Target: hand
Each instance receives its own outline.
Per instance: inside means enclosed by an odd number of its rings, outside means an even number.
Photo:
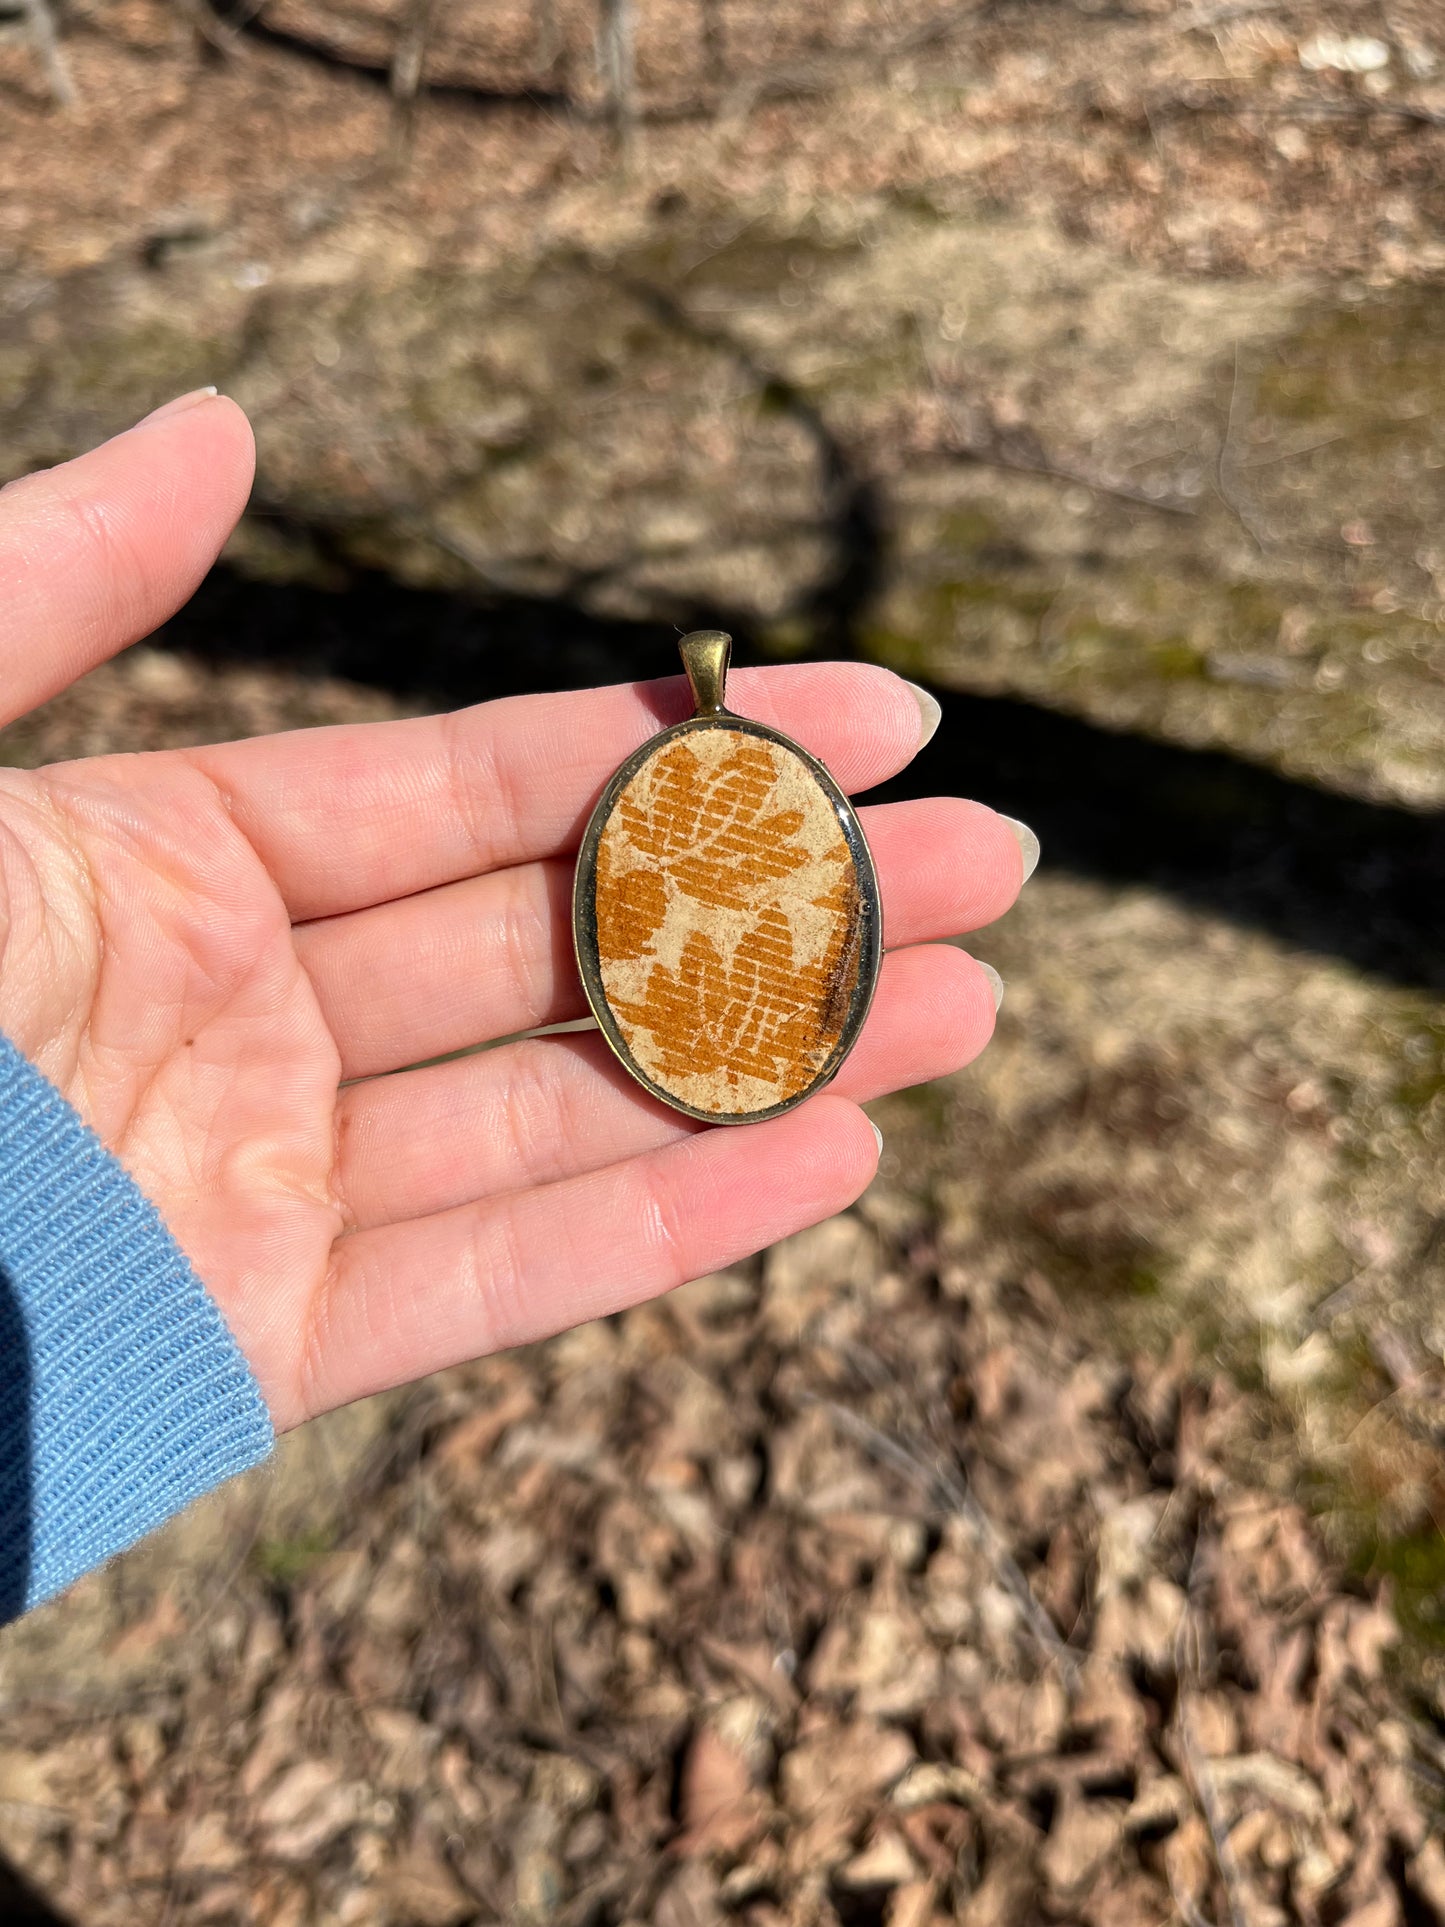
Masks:
[[[651,1100],[623,1074],[596,1033],[532,1039],[420,1070],[405,1067],[467,1045],[586,1014],[570,950],[570,861],[595,796],[625,754],[689,708],[683,681],[503,700],[432,718],[303,731],[195,750],[108,755],[27,772],[0,768],[0,1026],[67,1096],[153,1200],[228,1321],[281,1429],[363,1394],[626,1306],[737,1259],[849,1205],[875,1174],[876,1138],[857,1102],[961,1067],[988,1041],[995,1007],[985,971],[960,950],[928,941],[993,920],[1011,904],[1022,880],[1021,848],[1005,821],[980,805],[949,799],[865,809],[892,949],[864,1035],[833,1086],[783,1118],[742,1129],[702,1129]],[[0,723],[17,717],[164,620],[195,589],[245,504],[254,458],[245,416],[226,398],[187,397],[90,454],[0,492]],[[905,766],[920,743],[920,708],[906,683],[873,666],[805,665],[733,673],[734,706],[799,738],[851,791]]]

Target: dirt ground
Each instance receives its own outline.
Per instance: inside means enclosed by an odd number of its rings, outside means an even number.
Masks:
[[[1255,1427],[1245,1395],[1201,1378],[1185,1356],[1129,1364],[1073,1337],[1045,1273],[995,1280],[885,1186],[860,1209],[661,1304],[531,1352],[447,1376],[401,1402],[322,1522],[263,1538],[233,1494],[224,1556],[139,1584],[124,1631],[45,1682],[11,1665],[0,1773],[7,1846],[37,1884],[84,1921],[756,1922],[1429,1920],[1445,1905],[1445,1862],[1431,1817],[1445,1746],[1386,1683],[1400,1629],[1380,1586],[1342,1584],[1298,1506],[1265,1496],[1238,1465]]]
[[[974,793],[1034,823],[1046,858],[1017,911],[973,943],[1009,983],[996,1043],[972,1072],[875,1107],[888,1150],[857,1210],[665,1303],[340,1415],[0,1640],[0,1839],[17,1917],[88,1922],[523,1923],[888,1927],[1057,1921],[1390,1927],[1445,1922],[1445,1473],[1445,963],[1438,906],[1445,879],[1445,29],[1431,0],[1281,4],[639,4],[634,124],[615,127],[587,7],[278,0],[231,15],[196,0],[69,0],[60,43],[77,101],[59,110],[25,31],[0,39],[0,473],[59,458],[191,383],[222,382],[256,420],[262,459],[254,512],[196,603],[163,634],[0,739],[16,763],[374,715],[673,668],[676,627],[720,623],[750,656],[855,653],[895,663],[936,689],[945,722],[909,785]]]

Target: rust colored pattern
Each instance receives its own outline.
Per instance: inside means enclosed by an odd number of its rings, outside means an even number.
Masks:
[[[842,1035],[860,968],[859,889],[853,858],[829,799],[801,760],[784,747],[721,724],[671,743],[642,765],[617,801],[598,846],[595,901],[601,983],[630,1053],[652,1081],[695,1109],[726,1116],[767,1109],[805,1091],[826,1064]]]

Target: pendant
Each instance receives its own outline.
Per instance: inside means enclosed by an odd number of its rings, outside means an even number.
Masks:
[[[857,815],[824,766],[781,732],[729,712],[724,701],[732,640],[719,631],[698,631],[679,643],[695,702],[694,716],[653,736],[615,772],[592,814],[579,853],[573,896],[574,942],[585,995],[603,1035],[625,1068],[649,1093],[694,1118],[714,1123],[758,1122],[792,1109],[832,1079],[856,1041],[872,1000],[882,955],[882,920],[875,870]]]

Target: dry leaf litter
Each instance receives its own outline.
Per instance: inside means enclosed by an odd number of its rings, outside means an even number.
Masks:
[[[163,1592],[113,1642],[112,1662],[142,1665],[131,1699],[38,1694],[8,1708],[0,1762],[3,1850],[68,1917],[97,1926],[144,1921],[447,1927],[473,1921],[925,1927],[932,1921],[1238,1922],[1398,1927],[1445,1921],[1440,1730],[1390,1682],[1398,1630],[1387,1593],[1341,1581],[1299,1508],[1249,1483],[1247,1402],[1175,1361],[1124,1364],[1072,1340],[1041,1273],[1002,1283],[972,1273],[884,1188],[860,1208],[654,1306],[435,1380],[397,1403],[345,1493],[330,1544],[262,1542],[193,1610]]]

